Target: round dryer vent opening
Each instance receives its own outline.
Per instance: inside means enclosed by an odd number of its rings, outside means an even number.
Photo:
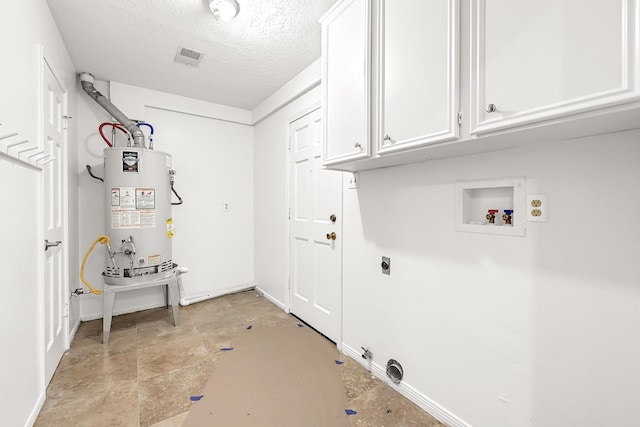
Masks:
[[[398,384],[402,381],[403,375],[403,369],[399,362],[391,358],[387,363],[386,372],[387,376],[392,380],[394,384]]]

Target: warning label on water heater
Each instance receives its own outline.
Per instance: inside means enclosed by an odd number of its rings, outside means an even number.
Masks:
[[[117,207],[120,209],[136,209],[136,191],[135,187],[123,187],[119,188],[111,188],[111,207]]]
[[[173,237],[175,233],[175,229],[174,227],[172,218],[170,218],[166,220],[166,235],[168,238],[172,238]]]
[[[155,209],[155,190],[148,188],[136,188],[136,209]]]
[[[111,229],[126,229],[155,228],[156,224],[155,197],[155,189],[151,188],[121,187],[111,189]]]

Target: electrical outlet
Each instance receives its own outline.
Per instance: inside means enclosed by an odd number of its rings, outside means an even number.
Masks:
[[[230,209],[230,201],[229,203],[228,201],[223,203],[223,210],[225,211],[229,211]]]
[[[526,217],[527,221],[536,222],[547,222],[548,211],[547,194],[539,194],[537,195],[527,195],[526,208]]]

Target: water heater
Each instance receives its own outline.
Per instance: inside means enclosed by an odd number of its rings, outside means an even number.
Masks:
[[[98,130],[108,146],[104,151],[104,179],[94,176],[89,165],[87,168],[91,176],[104,182],[106,217],[106,235],[100,236],[87,252],[81,268],[81,279],[94,293],[99,294],[84,278],[83,271],[87,256],[98,241],[108,246],[106,267],[103,276],[106,285],[127,285],[150,284],[179,275],[182,270],[172,260],[172,240],[174,229],[171,211],[172,205],[182,204],[182,200],[174,189],[174,172],[171,168],[171,155],[153,149],[152,141],[153,127],[149,124],[129,119],[103,95],[95,89],[93,76],[83,72],[80,77],[83,90],[116,119],[116,123],[103,123]],[[126,146],[118,147],[104,136],[101,129],[106,125],[111,125],[114,132],[118,128],[129,137]],[[143,125],[149,126],[151,133],[147,146],[144,133],[139,128]],[[179,199],[178,203],[172,203],[172,193]]]
[[[94,77],[88,73],[81,73],[80,79],[83,90],[115,119],[114,123],[101,123],[99,133],[108,147],[103,151],[104,178],[93,175],[90,164],[86,166],[90,176],[104,183],[106,216],[105,233],[95,240],[85,255],[80,270],[80,278],[93,294],[103,295],[103,343],[108,344],[116,293],[156,286],[166,287],[165,302],[167,308],[171,299],[174,323],[177,327],[179,317],[178,302],[181,285],[180,275],[189,270],[174,263],[172,257],[172,239],[174,232],[171,206],[182,204],[182,200],[174,188],[174,172],[171,168],[172,160],[170,154],[152,149],[153,126],[148,123],[131,120],[94,87]],[[104,285],[103,291],[95,289],[83,276],[87,258],[98,242],[107,246],[106,266],[103,273]],[[117,129],[127,134],[127,146],[116,146],[115,135]],[[103,133],[103,128],[108,125],[112,127],[114,134],[111,142]],[[140,126],[147,126],[150,130],[148,146]],[[79,288],[71,294],[80,296],[86,292]],[[173,194],[178,198],[177,204],[172,201]]]
[[[152,279],[154,275],[163,274],[173,271],[172,250],[173,222],[171,213],[172,203],[171,186],[174,172],[171,168],[171,156],[166,153],[141,147],[109,147],[104,149],[104,173],[106,217],[106,229],[111,241],[112,251],[108,254],[107,266],[103,276],[106,284],[126,284],[136,281]]]

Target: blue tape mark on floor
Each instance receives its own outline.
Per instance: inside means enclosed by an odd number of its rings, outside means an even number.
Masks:
[[[335,360],[335,364],[338,365],[344,364],[344,362],[340,360]]]
[[[196,396],[192,396],[191,395],[190,400],[194,402],[197,401],[201,400],[204,396],[202,395],[198,395]]]
[[[234,349],[233,347],[228,347],[226,348],[222,348],[219,350],[224,351],[230,351]]]
[[[304,327],[304,325],[300,323],[299,323],[296,325],[300,328]]]
[[[248,327],[245,329],[250,330],[254,327],[252,325],[248,325],[250,326],[246,326]]]
[[[358,413],[354,410],[350,409],[346,409],[345,412],[348,415],[355,415]]]

